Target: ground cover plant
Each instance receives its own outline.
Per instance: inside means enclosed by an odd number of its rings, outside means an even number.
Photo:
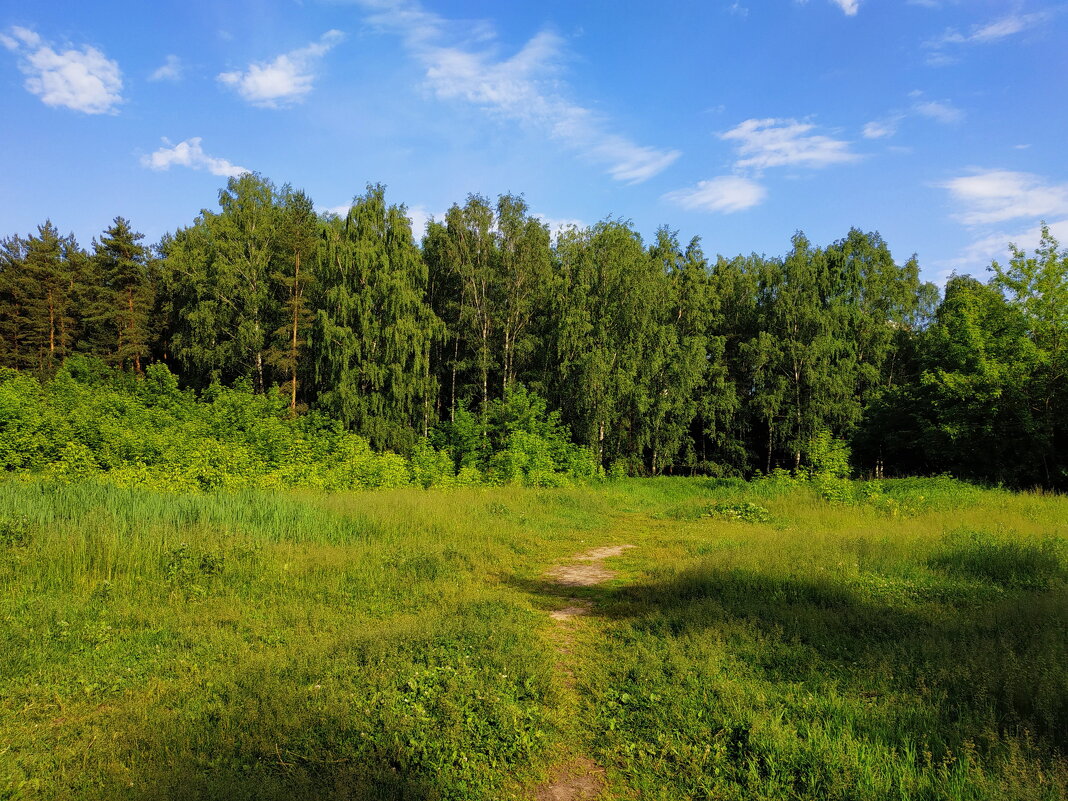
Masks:
[[[408,487],[359,493],[304,490],[181,493],[38,478],[0,482],[0,798],[532,798],[558,765],[580,756],[606,769],[605,798],[1058,799],[1068,793],[1068,552],[1068,502],[1057,496],[980,489],[947,479],[847,483],[846,500],[829,496],[816,480],[644,479],[568,488],[476,487],[442,491]],[[633,544],[608,560],[616,578],[589,587],[560,587],[546,575],[577,551]],[[550,615],[576,598],[585,605],[562,652]],[[767,518],[706,511],[766,509]]]

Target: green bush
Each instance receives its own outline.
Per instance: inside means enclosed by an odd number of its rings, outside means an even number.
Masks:
[[[751,502],[719,502],[706,509],[702,516],[728,520],[734,520],[753,523],[765,523],[771,520],[770,512],[766,508]]]
[[[345,430],[341,423],[315,412],[293,417],[285,398],[275,390],[256,395],[246,384],[229,388],[213,383],[199,394],[182,390],[165,364],[150,364],[141,379],[80,356],[69,358],[53,380],[44,382],[12,370],[0,370],[0,469],[9,473],[40,473],[59,483],[90,481],[179,492],[302,487],[342,490],[400,487],[414,483],[425,488],[501,484],[549,487],[567,485],[572,479],[595,480],[603,475],[592,453],[573,444],[557,413],[549,413],[545,400],[521,387],[514,388],[481,419],[461,406],[453,420],[436,428],[429,439],[418,440],[409,455],[373,452],[367,439]]]

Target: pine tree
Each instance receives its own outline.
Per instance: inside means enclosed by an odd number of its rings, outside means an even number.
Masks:
[[[93,265],[99,280],[99,288],[95,297],[93,321],[102,328],[103,343],[107,350],[99,355],[105,355],[114,363],[126,368],[132,367],[139,375],[143,370],[143,364],[152,350],[150,317],[155,301],[155,290],[148,271],[148,251],[140,243],[144,236],[131,228],[129,222],[121,217],[116,217],[112,225],[105,230],[99,241],[94,241]]]
[[[25,288],[22,281],[27,247],[25,240],[15,235],[0,240],[0,367],[21,368],[31,366],[26,362],[29,354],[26,342],[29,322],[27,318]]]
[[[16,280],[17,294],[21,297],[26,321],[24,342],[30,355],[25,362],[47,372],[53,372],[71,352],[77,339],[79,320],[76,304],[80,290],[86,286],[83,277],[87,267],[87,259],[71,234],[63,238],[49,219],[38,228],[38,234],[25,239],[26,248],[21,273]]]
[[[282,301],[286,310],[284,323],[275,333],[275,344],[271,351],[271,363],[289,377],[290,412],[295,413],[297,407],[298,375],[303,369],[302,354],[314,315],[308,304],[308,288],[314,283],[314,269],[318,258],[321,239],[319,221],[310,198],[302,191],[294,192],[288,186],[283,188],[278,233],[278,256],[272,278],[282,289]]]

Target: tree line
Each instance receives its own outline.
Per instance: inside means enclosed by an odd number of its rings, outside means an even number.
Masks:
[[[282,396],[293,417],[311,409],[337,420],[378,450],[410,455],[424,442],[491,441],[493,410],[521,391],[525,406],[549,414],[604,467],[633,474],[747,475],[805,468],[815,443],[828,435],[850,443],[857,471],[878,476],[939,473],[1022,486],[1068,487],[1068,256],[1046,229],[1033,255],[1014,249],[1007,265],[993,264],[989,281],[953,275],[943,291],[921,280],[916,257],[898,264],[880,235],[856,230],[821,248],[798,232],[784,256],[708,257],[697,238],[684,242],[666,226],[647,244],[627,220],[611,219],[553,234],[518,195],[469,196],[416,237],[404,205],[388,203],[382,185],[369,185],[344,216],[318,213],[306,193],[247,172],[230,180],[211,209],[150,248],[129,221],[119,216],[86,251],[48,220],[33,234],[0,239],[0,366],[51,376],[73,354],[93,355],[136,377],[151,363],[165,363],[185,387],[245,386],[255,393]]]

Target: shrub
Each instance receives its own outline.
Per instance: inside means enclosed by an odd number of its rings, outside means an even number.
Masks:
[[[701,516],[730,520],[734,520],[753,523],[765,523],[771,520],[770,512],[766,508],[751,502],[741,502],[733,503],[724,501],[714,504],[705,511]]]

